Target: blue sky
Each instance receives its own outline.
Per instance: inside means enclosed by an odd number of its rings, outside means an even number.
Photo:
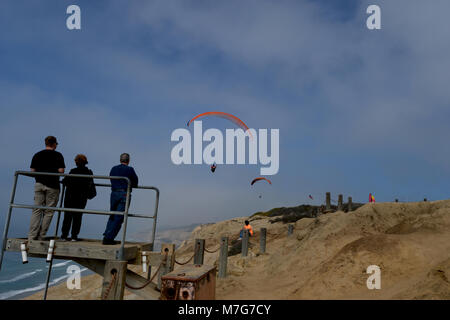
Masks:
[[[371,191],[378,201],[436,199],[446,199],[450,173],[448,136],[450,67],[447,13],[450,9],[448,1],[434,1],[432,6],[423,1],[141,1],[4,1],[0,5],[0,145],[2,152],[0,171],[0,207],[2,224],[7,207],[14,170],[28,169],[33,154],[43,148],[43,138],[50,134],[57,136],[69,169],[77,152],[86,154],[94,173],[107,174],[122,152],[129,152],[142,184],[158,186],[161,190],[160,225],[176,226],[217,221],[279,206],[292,206],[307,202],[309,193],[314,195],[316,204],[323,202],[325,191],[331,191],[333,200],[341,193],[363,203]],[[249,181],[259,174],[259,166],[221,166],[212,175],[207,166],[175,166],[170,161],[171,132],[200,112],[221,111],[236,115],[253,128],[280,128],[280,171],[271,178],[273,185],[250,188]],[[368,4],[379,4],[382,11],[382,30],[370,31],[365,26]],[[81,6],[82,31],[66,30],[66,9],[71,3]],[[84,235],[101,235],[106,217],[85,218]],[[133,208],[142,212],[153,205],[144,193],[135,193]],[[17,210],[16,231],[26,232],[30,212]],[[25,179],[18,196],[24,202],[32,200],[32,183]],[[108,190],[103,190],[89,206],[97,208],[108,208]],[[230,124],[221,119],[202,122],[204,127],[230,128]],[[140,222],[131,222],[131,230],[139,230],[148,226]]]

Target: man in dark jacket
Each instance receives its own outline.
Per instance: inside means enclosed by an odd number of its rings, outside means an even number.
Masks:
[[[115,211],[124,212],[125,210],[127,189],[128,185],[126,180],[111,179],[111,188],[112,190],[110,200],[110,210]],[[138,178],[133,168],[129,165],[130,159],[130,155],[124,152],[120,157],[120,165],[114,166],[110,172],[110,176],[120,176],[129,178],[132,187],[137,187],[138,183]],[[124,215],[110,215],[104,234],[103,244],[108,245],[118,243],[114,240],[119,232],[124,219]],[[130,196],[130,202],[131,200],[131,194]]]
[[[31,171],[36,172],[59,173],[64,173],[65,166],[64,159],[61,153],[55,151],[58,144],[56,137],[52,136],[45,137],[45,149],[35,154],[32,159],[30,167]],[[58,176],[52,176],[39,175],[35,176],[36,182],[34,188],[34,204],[37,206],[56,207],[58,202],[60,189]],[[30,224],[28,236],[28,240],[44,239],[52,220],[54,210],[33,209]]]
[[[64,203],[65,208],[85,209],[88,199],[92,199],[96,192],[94,182],[92,178],[65,177],[62,182],[66,187],[66,191]],[[64,240],[69,240],[68,235],[71,228],[71,241],[79,241],[78,236],[81,227],[82,219],[82,213],[74,212],[68,212],[66,211],[64,215],[61,238]],[[86,156],[82,154],[78,154],[74,160],[77,167],[72,169],[68,174],[93,175],[93,172],[85,166],[88,162]]]

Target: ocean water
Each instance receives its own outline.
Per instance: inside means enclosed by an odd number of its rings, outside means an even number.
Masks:
[[[43,258],[34,258],[28,257],[28,264],[22,264],[21,253],[11,252],[5,252],[3,263],[0,272],[0,300],[21,299],[44,289],[49,265]],[[72,261],[54,259],[49,285],[52,286],[65,282],[70,275],[67,271],[70,265],[77,265],[81,271],[81,276],[85,276],[94,272],[79,265]]]
[[[36,258],[28,257],[28,264],[22,264],[21,252],[5,252],[3,263],[0,272],[0,300],[17,300],[33,294],[44,289],[49,265],[43,258]],[[175,243],[177,248],[183,239],[187,239],[189,234],[198,224],[194,224],[189,226],[176,228],[172,229],[167,227],[160,228],[156,235],[153,251],[159,251],[162,243]],[[67,271],[69,266],[76,265],[80,268],[82,277],[94,273],[94,272],[70,260],[64,260],[54,259],[49,285],[52,286],[65,282],[70,275]],[[150,231],[146,229],[136,234],[131,234],[126,241],[144,241],[150,237]],[[85,232],[82,236],[90,239],[98,238],[98,234]],[[21,234],[26,233],[26,229],[17,232],[10,237],[19,236]],[[180,231],[184,236],[180,238]],[[122,238],[120,233],[118,239]]]

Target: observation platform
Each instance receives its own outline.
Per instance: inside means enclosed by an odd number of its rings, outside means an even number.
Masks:
[[[133,189],[153,190],[156,194],[153,213],[138,214],[129,212],[130,199],[132,186],[129,178],[120,176],[85,175],[41,172],[15,171],[14,180],[3,234],[0,258],[0,271],[5,251],[22,253],[22,262],[27,262],[27,257],[45,258],[49,264],[43,300],[46,300],[51,273],[53,259],[71,260],[89,269],[103,277],[101,300],[123,300],[125,286],[131,291],[147,299],[158,299],[159,295],[155,285],[150,277],[151,273],[150,267],[156,267],[161,271],[153,274],[159,276],[171,268],[174,257],[174,249],[158,252],[153,252],[153,244],[155,240],[156,224],[159,201],[159,189],[152,186],[133,186]],[[95,179],[110,180],[124,180],[127,184],[127,188],[124,211],[97,210],[73,208],[67,208],[63,206],[66,188],[64,183],[61,190],[59,204],[52,207],[29,204],[14,203],[19,176],[29,178],[40,176],[51,176],[57,179],[64,177],[82,179],[88,179],[97,187],[111,188],[111,184],[95,183]],[[63,241],[57,234],[62,212],[76,212],[85,214],[108,215],[119,215],[123,216],[122,234],[120,243],[113,245],[103,245],[100,239],[79,239],[82,241]],[[48,210],[57,212],[56,226],[54,235],[41,240],[29,240],[25,238],[12,238],[8,237],[13,208]],[[127,223],[129,218],[141,218],[153,220],[153,224],[150,242],[134,242],[126,241]],[[127,268],[128,264],[142,265],[146,277]]]

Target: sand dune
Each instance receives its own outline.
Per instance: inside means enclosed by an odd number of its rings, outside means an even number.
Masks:
[[[257,234],[250,240],[252,244],[247,258],[242,258],[239,254],[228,258],[228,278],[217,280],[216,299],[450,299],[450,200],[432,202],[410,203],[385,203],[367,204],[350,213],[340,212],[330,213],[314,218],[304,218],[296,222],[293,235],[287,237],[287,225],[280,222],[271,223],[269,217],[253,217],[251,223]],[[177,251],[177,261],[185,261],[193,254],[193,239],[206,238],[206,248],[211,251],[216,250],[221,236],[228,236],[230,240],[236,239],[245,217],[197,227],[193,232],[190,239],[184,242]],[[78,296],[70,292],[62,285],[50,289],[49,297],[64,299],[92,299],[100,295],[101,277],[89,275],[89,285]],[[366,281],[369,276],[365,271],[370,264],[381,267],[381,290],[367,290]],[[259,254],[259,230],[262,226],[268,229],[266,254]],[[205,253],[205,264],[217,264],[218,253]],[[135,295],[126,295],[130,299],[135,299]],[[30,298],[39,298],[38,293]]]

